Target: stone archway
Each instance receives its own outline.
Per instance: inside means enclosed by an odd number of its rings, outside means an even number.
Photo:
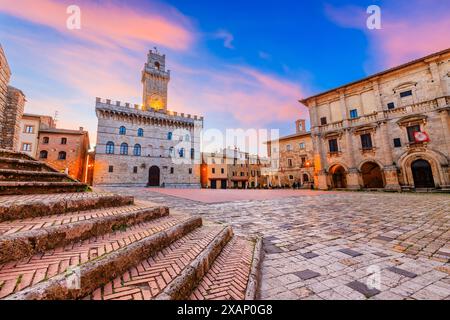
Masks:
[[[380,167],[376,162],[368,161],[363,164],[360,169],[363,181],[363,184],[364,188],[384,188],[384,181],[382,172]]]
[[[435,186],[431,165],[427,160],[419,159],[412,162],[411,167],[413,178],[415,188],[434,188]]]
[[[158,166],[153,166],[149,168],[149,175],[148,186],[160,186],[160,170]]]
[[[340,165],[335,165],[331,167],[329,171],[331,176],[331,182],[332,188],[346,188],[347,186],[347,173],[344,167]]]

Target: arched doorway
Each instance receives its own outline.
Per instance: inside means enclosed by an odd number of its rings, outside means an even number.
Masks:
[[[347,186],[346,176],[346,172],[344,168],[343,167],[339,165],[334,165],[330,170],[331,175],[332,179],[332,187],[335,188],[346,188]]]
[[[365,188],[384,188],[384,184],[383,177],[380,166],[377,163],[373,162],[365,162],[361,167],[361,171],[363,182],[364,189]]]
[[[148,186],[160,186],[160,171],[159,167],[155,166],[151,166],[149,170],[149,175]]]
[[[304,183],[309,182],[309,178],[308,174],[303,174],[303,181]]]
[[[430,163],[428,161],[421,159],[413,161],[411,165],[411,166],[413,177],[415,188],[434,188],[435,186],[434,180]]]

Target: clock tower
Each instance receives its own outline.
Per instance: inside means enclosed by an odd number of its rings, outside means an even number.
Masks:
[[[165,54],[161,55],[155,47],[154,50],[150,50],[148,54],[147,61],[142,72],[143,94],[143,110],[167,110],[167,101],[168,83],[170,79],[170,70],[165,70]]]

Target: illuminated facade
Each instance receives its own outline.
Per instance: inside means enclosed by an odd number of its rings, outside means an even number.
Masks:
[[[301,100],[309,109],[311,121],[311,129],[314,148],[315,177],[317,186],[321,189],[339,188],[354,189],[366,188],[393,190],[428,189],[450,190],[450,61],[450,49],[442,51],[326,92]]]

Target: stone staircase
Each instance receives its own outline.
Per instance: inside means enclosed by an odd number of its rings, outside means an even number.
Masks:
[[[169,209],[146,202],[134,201],[133,197],[116,195],[107,193],[83,192],[77,193],[0,196],[0,298],[11,300],[33,299],[37,300],[50,299],[122,300],[137,299],[256,299],[262,240],[234,236],[231,227],[202,221],[201,217],[193,217],[179,213],[169,214]]]
[[[4,149],[0,149],[0,195],[34,194],[41,193],[79,192],[87,189],[86,185],[53,168],[44,162],[38,161],[24,153],[8,151]]]

